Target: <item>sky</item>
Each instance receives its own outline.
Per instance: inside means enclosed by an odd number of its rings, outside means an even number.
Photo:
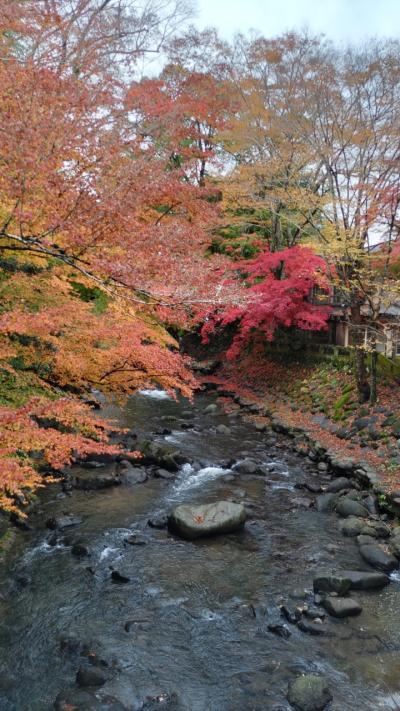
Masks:
[[[338,42],[357,43],[370,36],[387,36],[400,38],[400,0],[197,0],[197,19],[195,24],[199,27],[216,26],[223,37],[229,39],[238,31],[246,32],[250,29],[255,29],[266,37],[271,37],[282,33],[287,30],[307,28],[314,33],[323,33],[328,37]]]

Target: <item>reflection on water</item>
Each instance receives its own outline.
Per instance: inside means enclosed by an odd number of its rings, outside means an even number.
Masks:
[[[60,652],[60,637],[73,635],[90,644],[113,669],[113,677],[98,693],[115,695],[131,711],[139,710],[145,696],[176,692],[179,711],[272,711],[290,709],[285,699],[288,682],[298,673],[309,671],[325,675],[335,695],[331,711],[388,711],[399,706],[400,590],[398,573],[392,574],[392,585],[376,594],[357,594],[364,608],[362,615],[347,622],[328,620],[324,637],[309,636],[292,626],[290,639],[283,639],[268,631],[268,624],[280,621],[278,605],[283,602],[292,607],[310,594],[314,572],[322,567],[362,567],[355,542],[341,537],[335,516],[297,507],[293,500],[300,495],[294,490],[305,476],[317,476],[312,464],[285,450],[266,447],[263,435],[239,419],[203,413],[212,398],[199,396],[194,405],[173,400],[158,390],[141,392],[119,413],[115,407],[111,414],[140,435],[172,440],[191,459],[170,482],[151,478],[144,484],[95,492],[74,491],[70,497],[56,499],[57,487],[43,493],[42,512],[37,515],[35,533],[19,533],[12,558],[3,573],[0,636],[0,711],[50,711],[58,691],[74,686],[80,656]],[[243,533],[189,543],[146,525],[149,518],[180,502],[206,502],[220,498],[241,499],[249,510],[249,520]],[[63,511],[70,511],[82,518],[82,524],[52,545],[43,521]],[[242,475],[229,468],[234,462],[250,456],[265,467],[266,475]],[[71,535],[84,542],[91,556],[78,559],[71,554]],[[165,438],[154,434],[166,420],[174,417],[174,434]],[[113,583],[110,567],[126,576],[126,584]],[[189,414],[194,429],[178,429]],[[217,434],[216,425],[227,424],[231,433]],[[144,545],[125,543],[134,532]]]

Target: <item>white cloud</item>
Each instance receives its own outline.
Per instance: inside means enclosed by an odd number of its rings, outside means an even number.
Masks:
[[[353,41],[358,42],[369,36],[400,36],[400,0],[278,0],[215,0],[197,0],[198,14],[196,23],[199,27],[216,26],[224,37],[228,38],[238,31],[246,32],[252,27],[266,36],[274,36],[287,30],[309,28],[312,32],[323,33],[335,40],[348,42]]]

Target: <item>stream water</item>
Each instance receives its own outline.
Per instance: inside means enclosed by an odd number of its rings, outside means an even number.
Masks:
[[[132,397],[124,410],[114,412],[123,426],[176,446],[195,463],[184,466],[172,481],[153,478],[142,484],[64,495],[57,483],[41,494],[41,509],[34,517],[34,531],[19,533],[1,575],[0,674],[0,711],[50,711],[59,691],[75,687],[75,677],[82,658],[62,650],[61,639],[73,636],[93,647],[109,665],[112,678],[97,694],[114,696],[131,711],[139,710],[145,697],[176,693],[173,709],[181,711],[289,711],[286,695],[288,683],[301,672],[316,672],[326,676],[334,696],[330,711],[382,711],[400,709],[400,582],[395,579],[382,591],[356,595],[364,607],[361,616],[346,621],[330,619],[324,624],[325,636],[311,636],[290,625],[291,636],[286,640],[268,630],[268,624],[282,622],[277,604],[283,602],[292,607],[304,601],[304,591],[311,591],[314,572],[322,568],[369,568],[361,562],[355,541],[341,537],[336,516],[306,508],[311,495],[294,488],[306,476],[316,475],[314,465],[291,452],[284,437],[271,446],[252,424],[222,412],[214,418],[204,412],[215,396],[199,395],[193,404],[146,392]],[[243,533],[187,543],[148,526],[148,518],[181,502],[205,502],[227,498],[245,503],[250,515]],[[71,532],[83,538],[92,556],[76,558],[68,545],[50,545],[45,519],[67,510],[82,518],[82,524]],[[240,460],[248,455],[267,466],[267,475],[240,475],[229,470],[229,460]],[[116,584],[110,578],[110,565],[131,578],[127,584]],[[126,537],[139,530],[147,543],[139,547],[125,544]],[[217,434],[216,425],[224,423],[232,434]],[[153,435],[163,427],[171,427],[171,434]],[[181,422],[191,422],[194,429],[181,429]]]

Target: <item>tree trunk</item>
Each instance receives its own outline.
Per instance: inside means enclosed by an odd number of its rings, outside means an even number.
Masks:
[[[372,345],[371,360],[370,385],[370,395],[369,399],[371,404],[375,404],[377,400],[377,373],[378,353],[376,347],[376,339],[374,335],[371,345]]]
[[[360,330],[356,330],[355,345],[355,376],[359,402],[364,403],[368,401],[370,396],[370,386],[368,380],[366,361],[366,353],[361,335],[362,331]],[[353,325],[357,326],[361,326],[362,322],[360,304],[357,298],[351,307],[351,320]]]
[[[355,370],[357,388],[358,394],[358,398],[360,403],[364,403],[368,401],[370,397],[370,386],[368,382],[367,370],[366,365],[366,354],[364,350],[360,347],[356,347]]]

